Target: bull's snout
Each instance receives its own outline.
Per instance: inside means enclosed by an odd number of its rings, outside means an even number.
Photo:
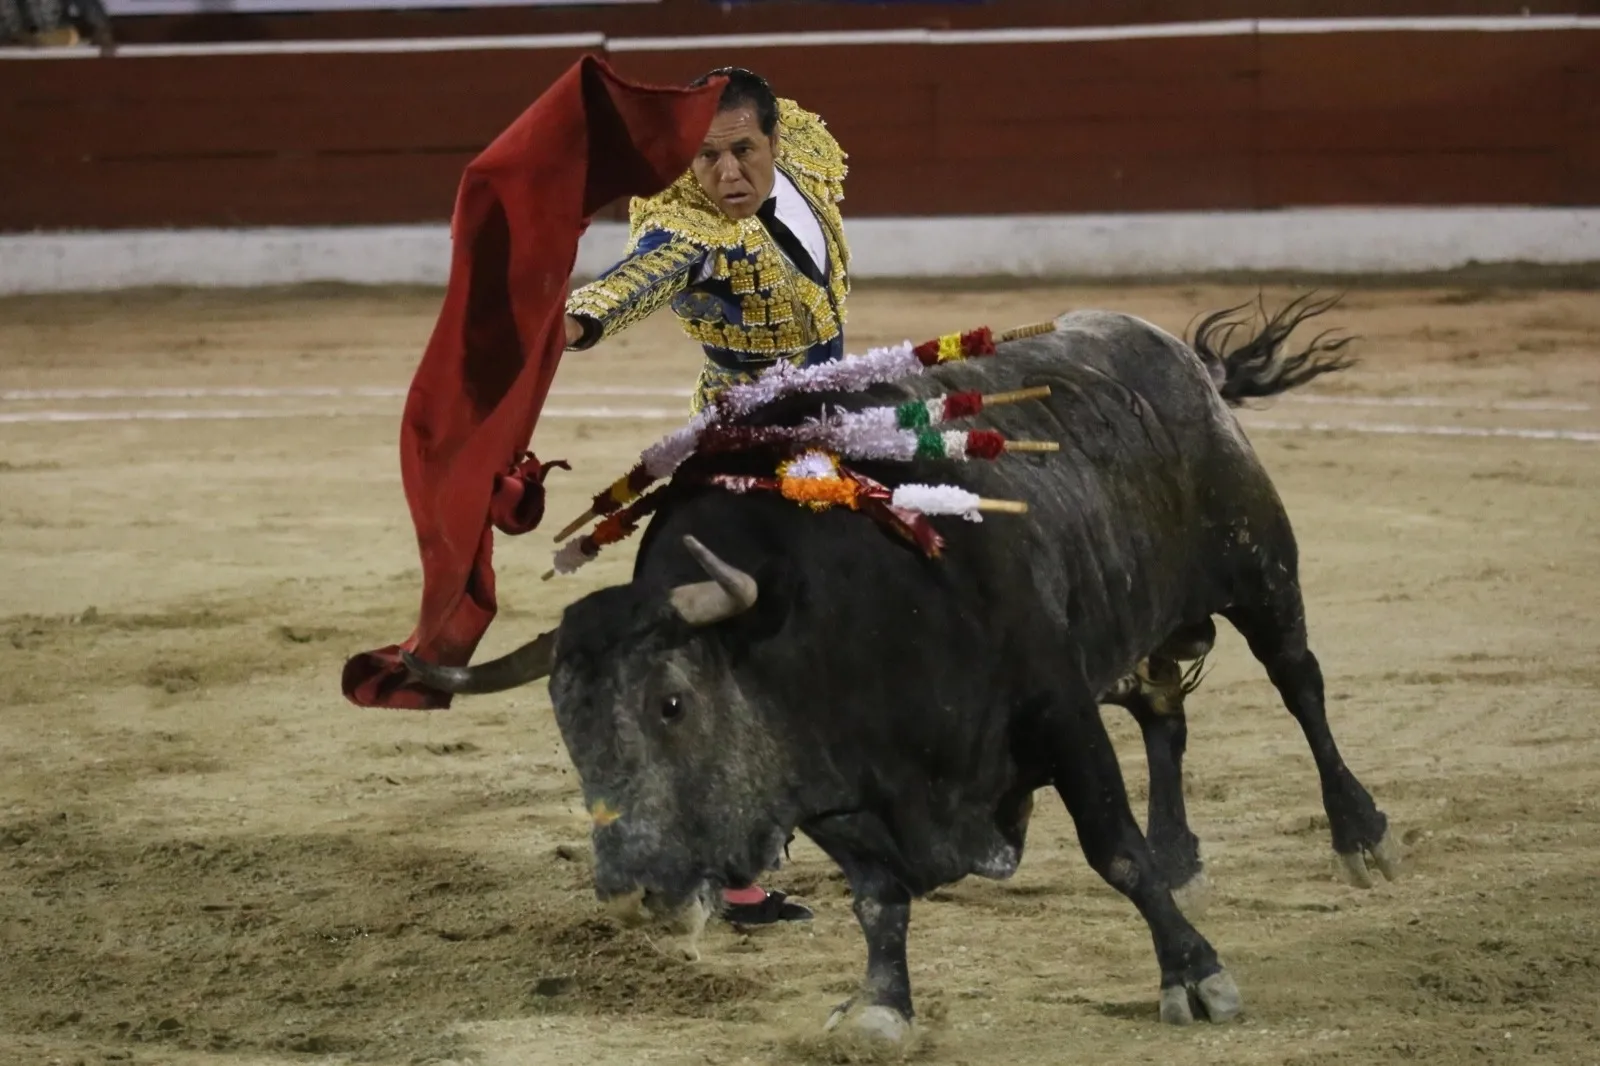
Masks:
[[[630,926],[655,925],[674,931],[685,932],[704,923],[704,917],[696,917],[695,912],[700,909],[710,893],[697,891],[685,899],[673,899],[664,894],[637,886],[629,892],[603,897],[603,905],[607,913],[622,924]]]
[[[671,820],[652,816],[652,811],[633,796],[593,801],[590,805],[595,862],[594,871],[596,895],[614,919],[628,926],[648,928],[653,943],[670,956],[698,959],[697,939],[721,901],[713,872],[680,837]]]
[[[675,901],[661,893],[639,888],[605,898],[605,908],[612,917],[626,926],[659,929],[661,936],[650,939],[653,946],[669,956],[693,962],[699,960],[698,941],[713,911],[711,886],[707,883],[686,900]]]
[[[592,836],[595,855],[594,877],[597,896],[618,919],[633,924],[645,921],[679,926],[700,897],[711,898],[704,873],[675,848],[666,846],[660,834],[642,820],[617,818],[602,825],[597,819]]]
[[[614,919],[627,926],[637,926],[645,924],[650,916],[644,904],[648,894],[644,888],[636,888],[624,893],[608,895],[603,892],[599,893],[605,910]]]

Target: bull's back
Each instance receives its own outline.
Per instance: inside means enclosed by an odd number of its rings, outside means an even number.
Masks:
[[[1085,450],[1094,455],[1107,451],[1107,464],[1141,465],[1153,458],[1172,464],[1230,439],[1236,441],[1233,420],[1197,353],[1180,339],[1137,317],[1105,311],[1084,311],[1061,316],[1055,332],[1002,345],[995,357],[943,365],[916,383],[923,389],[974,388],[995,391],[1011,383],[1052,385],[1052,396],[1037,403],[987,409],[982,419],[997,428],[1016,425],[1019,431],[1034,421],[1048,427],[1051,420],[1040,417],[1042,409]]]
[[[1067,633],[1097,633],[1090,646],[1079,648],[1092,683],[1108,682],[1179,624],[1214,610],[1227,576],[1218,568],[1238,484],[1265,478],[1198,356],[1178,339],[1136,318],[1102,311],[1063,315],[1056,332],[1004,345],[996,357],[947,364],[902,385],[905,395],[925,397],[951,390],[1006,391],[1040,385],[1052,388],[1046,399],[988,408],[971,425],[999,430],[1011,439],[1058,441],[1060,453],[1009,454],[994,462],[936,463],[874,467],[887,481],[953,481],[985,497],[1020,500],[1030,505],[1027,516],[992,515],[977,527],[942,521],[950,545],[943,564],[986,568],[996,574],[986,587],[1011,590],[1007,601],[990,604],[991,611],[1029,611],[1033,622]],[[1018,583],[1026,582],[1028,595],[1017,595]]]

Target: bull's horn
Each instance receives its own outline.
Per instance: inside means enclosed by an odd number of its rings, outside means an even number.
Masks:
[[[482,664],[464,667],[450,667],[424,662],[404,649],[399,653],[412,675],[430,687],[453,694],[477,694],[499,692],[549,676],[553,666],[556,631],[552,630],[502,657]]]
[[[694,626],[708,625],[727,619],[751,608],[757,600],[758,586],[754,578],[722,560],[692,536],[686,535],[682,540],[690,553],[713,580],[673,588],[671,595],[671,604],[685,621]]]

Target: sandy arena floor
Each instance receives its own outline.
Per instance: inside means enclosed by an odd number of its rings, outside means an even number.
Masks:
[[[321,1062],[654,1064],[817,1061],[814,1033],[860,975],[865,953],[840,879],[809,843],[772,882],[816,906],[812,927],[710,933],[699,965],[674,962],[598,917],[587,879],[587,823],[542,690],[469,699],[437,715],[354,709],[338,693],[344,656],[407,636],[421,587],[394,451],[400,398],[433,321],[437,292],[244,294],[158,294],[0,300],[0,1063],[252,1064]],[[1330,318],[1363,336],[1358,369],[1244,417],[1297,523],[1314,645],[1327,673],[1335,735],[1407,844],[1407,877],[1361,892],[1335,879],[1313,768],[1298,729],[1231,628],[1191,706],[1190,798],[1217,892],[1202,926],[1238,979],[1248,1007],[1242,1022],[1175,1030],[1157,1024],[1155,961],[1138,915],[1086,867],[1060,802],[1043,794],[1022,870],[1011,884],[966,881],[914,908],[911,956],[928,1064],[1600,1063],[1600,594],[1600,301],[1593,292],[1357,290]],[[481,652],[496,655],[552,623],[567,598],[626,576],[632,551],[616,550],[578,577],[542,584],[552,531],[682,414],[697,355],[664,319],[564,365],[535,444],[577,468],[554,476],[550,527],[498,547],[503,609]],[[988,323],[1001,328],[1089,305],[1133,311],[1173,329],[1255,291],[1203,286],[962,293],[861,290],[852,302],[852,348]],[[1132,723],[1107,711],[1140,811],[1145,768]]]

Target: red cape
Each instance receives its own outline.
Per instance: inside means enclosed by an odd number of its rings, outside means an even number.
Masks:
[[[403,647],[432,662],[466,665],[497,610],[491,557],[495,529],[518,534],[536,527],[543,514],[545,465],[526,450],[565,345],[564,310],[580,237],[597,211],[622,196],[647,196],[663,190],[688,168],[717,110],[724,78],[697,89],[647,87],[624,81],[596,56],[583,56],[468,166],[458,190],[452,222],[453,250],[449,281],[441,312],[413,381],[404,410],[400,444],[402,478],[421,553],[423,588],[419,622],[405,643],[355,655],[344,666],[342,685],[345,696],[357,705],[418,709],[448,708],[451,696],[411,682],[397,652]]]

